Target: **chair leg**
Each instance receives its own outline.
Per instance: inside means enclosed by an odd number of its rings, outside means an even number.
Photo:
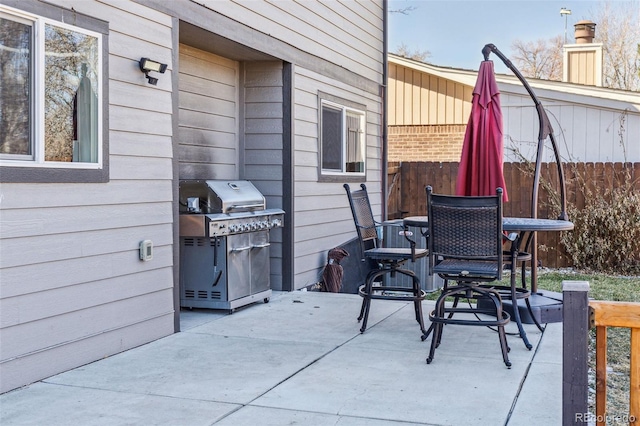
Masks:
[[[366,302],[366,297],[363,296],[363,299],[361,308],[360,313],[357,319],[357,320],[359,323],[362,319],[364,315],[365,308]]]
[[[510,350],[506,338],[506,334],[505,330],[504,325],[500,325],[497,327],[501,349],[504,363],[510,369],[512,365],[508,357],[508,353]],[[499,294],[495,291],[490,291],[486,294],[493,302],[495,306],[496,310],[496,320],[502,320],[503,316],[502,305]]]
[[[504,328],[504,326],[499,326],[498,328],[499,332],[499,336],[502,353],[504,362],[507,367],[507,368],[511,368],[512,364],[508,358],[508,345],[506,339],[506,334]],[[501,310],[500,313],[501,315]]]
[[[419,279],[414,275],[412,275],[413,285],[413,293],[416,299],[414,302],[414,308],[417,322],[419,323],[422,334],[421,340],[424,340],[424,337],[427,332],[425,328],[422,307],[422,300],[421,296],[422,292]]]
[[[422,342],[423,341],[427,339],[432,332],[433,334],[436,327],[436,323],[432,322],[425,334],[424,332],[421,338]],[[448,288],[448,281],[446,278],[444,279],[443,288],[441,289],[441,293],[446,291]]]
[[[363,298],[363,302],[359,319],[363,321],[360,330],[362,334],[366,330],[367,324],[370,308],[373,283],[375,279],[380,273],[380,271],[371,271],[367,276],[364,291]]]
[[[365,304],[364,309],[364,314],[360,331],[363,334],[366,329],[368,318],[371,300],[371,298],[367,296],[363,302]]]
[[[443,323],[433,323],[433,331],[429,354],[426,360],[427,364],[429,364],[433,361],[436,347],[438,346],[437,342],[440,338],[442,331]]]
[[[435,349],[439,346],[443,329],[443,323],[433,321],[430,327],[430,331],[432,331],[432,339],[429,354],[426,361],[428,365],[431,363],[434,357],[435,353]],[[443,318],[445,313],[444,307],[446,298],[449,293],[445,287],[440,295],[437,300],[434,309],[431,314],[431,317],[436,318]]]
[[[433,331],[434,329],[434,323],[431,323],[429,328],[423,334],[421,337],[421,341],[425,341]]]

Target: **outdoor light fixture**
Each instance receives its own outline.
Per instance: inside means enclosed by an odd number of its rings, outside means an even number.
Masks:
[[[565,35],[564,39],[565,45],[567,42],[567,21],[568,15],[571,15],[571,10],[563,7],[560,11],[560,15],[565,17]]]
[[[158,79],[153,77],[149,76],[149,72],[154,71],[154,72],[165,73],[167,66],[167,64],[163,64],[152,60],[147,58],[140,58],[139,65],[140,69],[145,75],[147,79],[149,84],[157,85]]]

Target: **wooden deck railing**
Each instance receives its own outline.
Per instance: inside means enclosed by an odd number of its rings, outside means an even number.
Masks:
[[[607,374],[607,327],[619,327],[630,328],[630,386],[628,424],[640,424],[640,304],[628,302],[590,301],[589,306],[590,325],[596,329],[596,425],[601,426],[606,425]]]
[[[563,290],[563,425],[586,425],[590,424],[605,425],[614,418],[621,419],[631,425],[640,425],[640,303],[599,301],[588,301],[589,283],[584,281],[563,281]],[[628,413],[606,413],[607,385],[607,327],[619,327],[630,328],[631,333],[630,352],[630,372],[629,409]],[[588,412],[588,365],[589,347],[588,343],[589,327],[596,327],[596,401],[595,414]]]

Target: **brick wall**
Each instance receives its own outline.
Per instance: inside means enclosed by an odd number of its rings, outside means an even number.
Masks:
[[[392,162],[399,161],[425,161],[440,162],[459,161],[465,132],[466,125],[421,125],[417,126],[388,126],[388,161]]]

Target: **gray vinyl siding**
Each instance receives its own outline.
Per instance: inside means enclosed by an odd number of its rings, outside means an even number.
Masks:
[[[261,32],[320,58],[328,58],[338,66],[351,70],[355,70],[365,78],[379,82],[383,65],[380,59],[381,43],[383,38],[382,27],[382,10],[380,2],[298,1],[282,1],[276,2],[235,0],[237,1],[216,1],[206,2],[207,6],[229,18],[244,23]]]
[[[242,135],[241,163],[243,168],[242,175],[244,179],[250,180],[265,197],[268,208],[283,208],[283,99],[283,62],[271,62],[262,61],[244,63],[242,115],[244,119]],[[282,264],[283,260],[282,245],[283,232],[281,228],[270,230],[270,278],[271,288],[275,290],[283,290]]]
[[[319,159],[318,152],[318,91],[337,97],[366,106],[366,135],[367,147],[366,184],[371,197],[372,208],[376,217],[381,220],[381,151],[382,109],[379,98],[374,95],[354,88],[311,71],[298,67],[295,76],[295,180],[296,184],[295,231],[295,287],[301,288],[318,282],[327,259],[327,251],[355,237],[355,230],[347,197],[342,183],[318,182]],[[350,186],[357,189],[360,183],[354,182]]]
[[[180,44],[179,99],[179,179],[239,179],[239,172],[237,165],[239,160],[238,141],[239,63],[192,47]]]
[[[4,391],[154,340],[173,332],[173,253],[171,113],[171,66],[160,78],[157,87],[148,85],[137,64],[142,53],[165,63],[171,63],[171,18],[132,2],[127,9],[92,1],[51,1],[109,22],[109,110],[104,122],[109,132],[110,154],[108,163],[110,179],[109,183],[3,183],[0,187],[0,231],[2,291],[0,298],[0,391]],[[138,258],[138,244],[146,238],[154,242],[154,260],[142,263]]]

